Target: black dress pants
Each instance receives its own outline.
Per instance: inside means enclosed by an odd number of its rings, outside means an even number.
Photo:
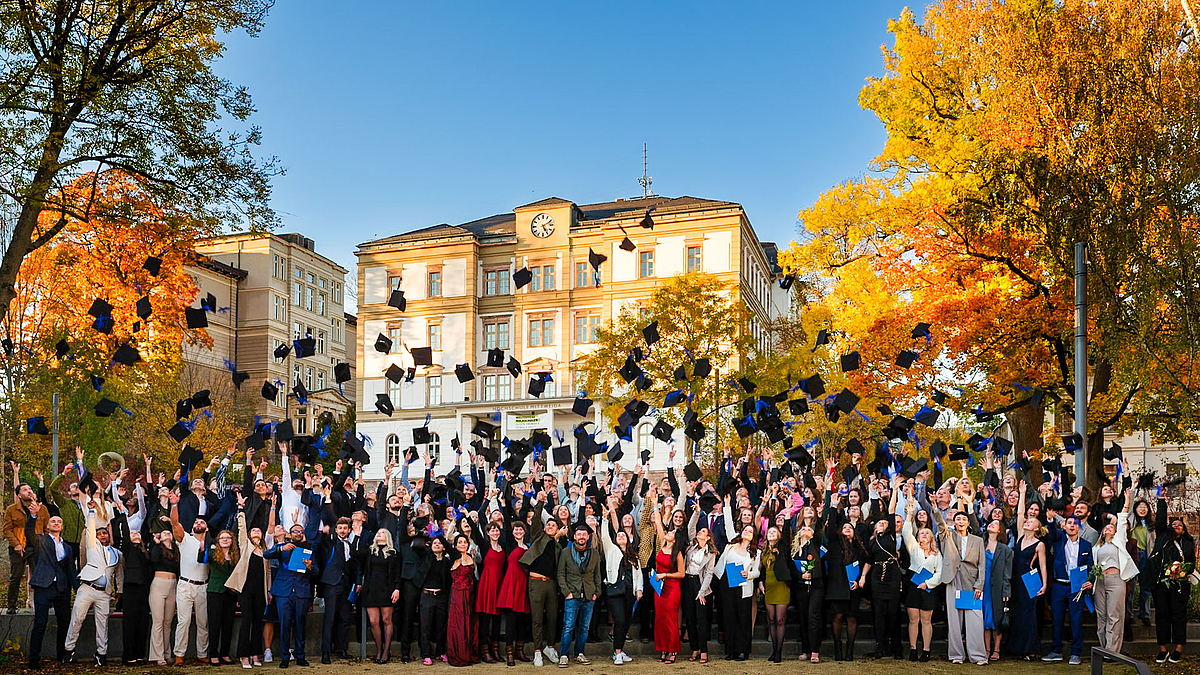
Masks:
[[[122,599],[123,652],[121,657],[126,661],[142,660],[146,658],[150,628],[149,584],[126,583],[123,588]]]
[[[420,649],[422,658],[435,659],[446,653],[446,645],[448,621],[449,589],[436,594],[428,593],[422,593],[419,599],[420,631]]]

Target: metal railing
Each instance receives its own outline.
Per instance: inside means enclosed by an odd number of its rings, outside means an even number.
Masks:
[[[1106,660],[1118,662],[1136,668],[1138,675],[1151,675],[1151,671],[1148,665],[1136,659],[1122,654],[1098,647],[1091,647],[1091,675],[1102,675],[1103,664]]]

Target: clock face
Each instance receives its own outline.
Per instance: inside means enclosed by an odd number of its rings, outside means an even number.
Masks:
[[[554,231],[554,220],[549,214],[541,213],[534,217],[531,223],[531,230],[533,235],[540,238],[549,237]]]

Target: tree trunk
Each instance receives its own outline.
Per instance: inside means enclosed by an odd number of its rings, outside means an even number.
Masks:
[[[1100,486],[1108,480],[1103,473],[1103,443],[1105,427],[1097,425],[1093,427],[1091,423],[1093,417],[1089,415],[1088,433],[1085,442],[1085,469],[1086,473],[1083,479],[1083,483],[1094,491],[1098,491]],[[1093,370],[1092,387],[1088,397],[1088,401],[1095,401],[1097,397],[1108,393],[1111,387],[1113,371],[1112,363],[1105,359],[1098,359],[1095,364]]]
[[[1024,453],[1032,454],[1042,448],[1044,444],[1041,434],[1043,430],[1045,417],[1045,408],[1026,405],[1006,413],[1014,445],[1014,457],[1020,457]],[[1040,461],[1028,476],[1032,488],[1036,489],[1041,481]]]

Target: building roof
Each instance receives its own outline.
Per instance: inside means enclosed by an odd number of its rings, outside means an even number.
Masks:
[[[241,282],[248,277],[248,271],[236,267],[219,261],[204,254],[196,252],[193,252],[190,263],[196,266],[201,267]]]
[[[653,208],[652,214],[672,213],[717,208],[741,208],[738,203],[685,196],[674,198],[655,196],[654,197],[612,201],[593,204],[577,205],[578,228],[605,221],[640,217],[649,208]],[[458,225],[442,224],[426,227],[360,244],[359,249],[402,242],[444,238],[480,238],[515,234],[515,212],[490,216]],[[555,196],[516,208],[524,209],[529,207],[572,204]]]

